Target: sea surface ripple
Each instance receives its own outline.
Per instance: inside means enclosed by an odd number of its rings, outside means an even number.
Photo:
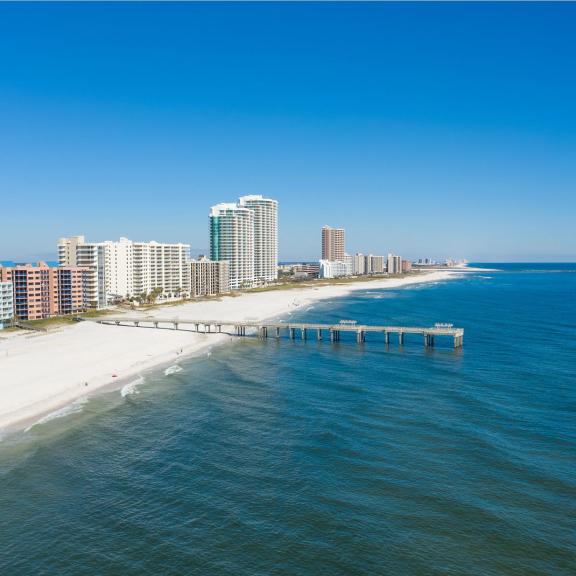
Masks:
[[[464,350],[454,351],[448,341],[426,351],[419,338],[409,338],[401,349],[394,340],[388,348],[376,335],[360,346],[346,335],[340,343],[241,339],[228,346],[214,348],[210,356],[179,361],[180,370],[155,370],[138,381],[137,394],[115,392],[98,396],[62,417],[50,419],[0,442],[0,575],[83,575],[354,576],[358,575],[425,576],[572,576],[576,573],[575,376],[576,340],[576,274],[554,273],[576,268],[556,264],[549,266],[492,266],[502,271],[472,274],[460,280],[390,291],[361,291],[331,302],[321,302],[292,316],[313,321],[349,319],[372,323],[418,325],[449,321],[466,329]]]

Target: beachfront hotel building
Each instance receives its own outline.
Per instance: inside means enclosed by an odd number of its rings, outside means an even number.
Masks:
[[[343,260],[325,260],[323,259],[319,261],[319,278],[327,279],[340,277],[350,275],[351,273],[351,264]]]
[[[345,257],[345,233],[343,228],[333,228],[325,225],[322,229],[322,260],[337,261],[344,261]]]
[[[190,294],[192,297],[207,296],[228,293],[230,289],[229,270],[229,262],[225,260],[217,261],[213,261],[203,256],[198,259],[189,261],[190,279]]]
[[[261,195],[248,195],[239,198],[238,206],[248,208],[254,211],[254,276],[256,281],[261,284],[276,281],[278,277],[278,201],[266,198]]]
[[[21,320],[37,320],[59,315],[78,313],[84,311],[88,308],[86,288],[89,276],[89,269],[74,266],[66,267],[50,267],[44,262],[38,262],[35,266],[31,264],[23,264],[12,267],[0,267],[0,282],[11,282],[13,293],[13,309],[14,317]]]
[[[13,290],[13,286],[12,282],[4,281],[0,281],[0,329],[1,329],[10,324],[13,319],[14,315]]]
[[[254,265],[255,261],[254,240],[254,227],[255,213],[252,209],[233,203],[222,203],[212,207],[210,213],[210,259],[214,261],[225,260],[229,262],[229,286],[231,290],[252,287],[255,282]]]
[[[61,238],[58,245],[59,266],[82,265],[90,269],[87,293],[92,308],[103,308],[119,300],[158,290],[162,291],[160,297],[166,299],[187,296],[190,290],[188,264],[191,247],[187,243],[167,244],[155,242],[134,242],[126,238],[121,238],[117,241],[107,241],[96,243],[86,242],[84,236]]]

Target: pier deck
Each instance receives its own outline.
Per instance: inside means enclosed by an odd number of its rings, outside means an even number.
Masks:
[[[317,340],[322,340],[326,334],[332,342],[339,341],[342,332],[355,333],[358,344],[366,341],[366,334],[382,334],[386,343],[390,343],[390,334],[396,334],[399,344],[404,345],[404,335],[420,335],[423,339],[424,346],[429,347],[434,346],[434,337],[452,337],[455,349],[463,346],[464,329],[447,326],[419,327],[369,325],[346,323],[327,324],[323,323],[234,321],[216,320],[204,320],[177,318],[138,317],[126,315],[115,317],[83,318],[78,316],[77,320],[122,326],[136,326],[160,328],[185,329],[204,334],[217,333],[225,333],[238,336],[248,336],[253,334],[261,338],[275,337],[280,338],[283,332],[291,339],[296,339],[298,334],[304,341],[315,334]]]

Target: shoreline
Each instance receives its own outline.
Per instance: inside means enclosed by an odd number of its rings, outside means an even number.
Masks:
[[[121,389],[146,372],[174,364],[179,360],[201,355],[211,348],[229,342],[233,337],[226,334],[200,334],[188,331],[119,327],[88,322],[82,322],[42,334],[12,334],[0,342],[0,437],[34,425],[41,420],[75,402],[98,394]],[[149,310],[145,313],[150,318],[166,316],[167,311],[173,318],[193,314],[196,319],[215,319],[259,321],[282,317],[318,301],[342,297],[354,291],[401,288],[408,285],[435,282],[456,278],[477,270],[457,269],[423,272],[419,275],[397,279],[387,278],[365,282],[256,293],[247,292],[237,297],[223,296],[220,300],[193,302]]]

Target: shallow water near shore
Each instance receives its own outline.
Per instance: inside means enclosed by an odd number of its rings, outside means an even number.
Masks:
[[[18,576],[31,574],[318,575],[570,575],[576,572],[575,514],[576,398],[576,278],[575,265],[493,265],[502,272],[478,272],[457,280],[390,290],[367,290],[294,312],[290,318],[329,322],[344,319],[392,325],[427,325],[447,321],[465,329],[465,349],[454,351],[450,341],[438,340],[435,349],[425,350],[419,337],[407,337],[403,348],[371,335],[363,346],[345,334],[340,343],[240,339],[200,357],[178,360],[178,369],[161,368],[115,391],[92,398],[0,442],[0,573]]]

